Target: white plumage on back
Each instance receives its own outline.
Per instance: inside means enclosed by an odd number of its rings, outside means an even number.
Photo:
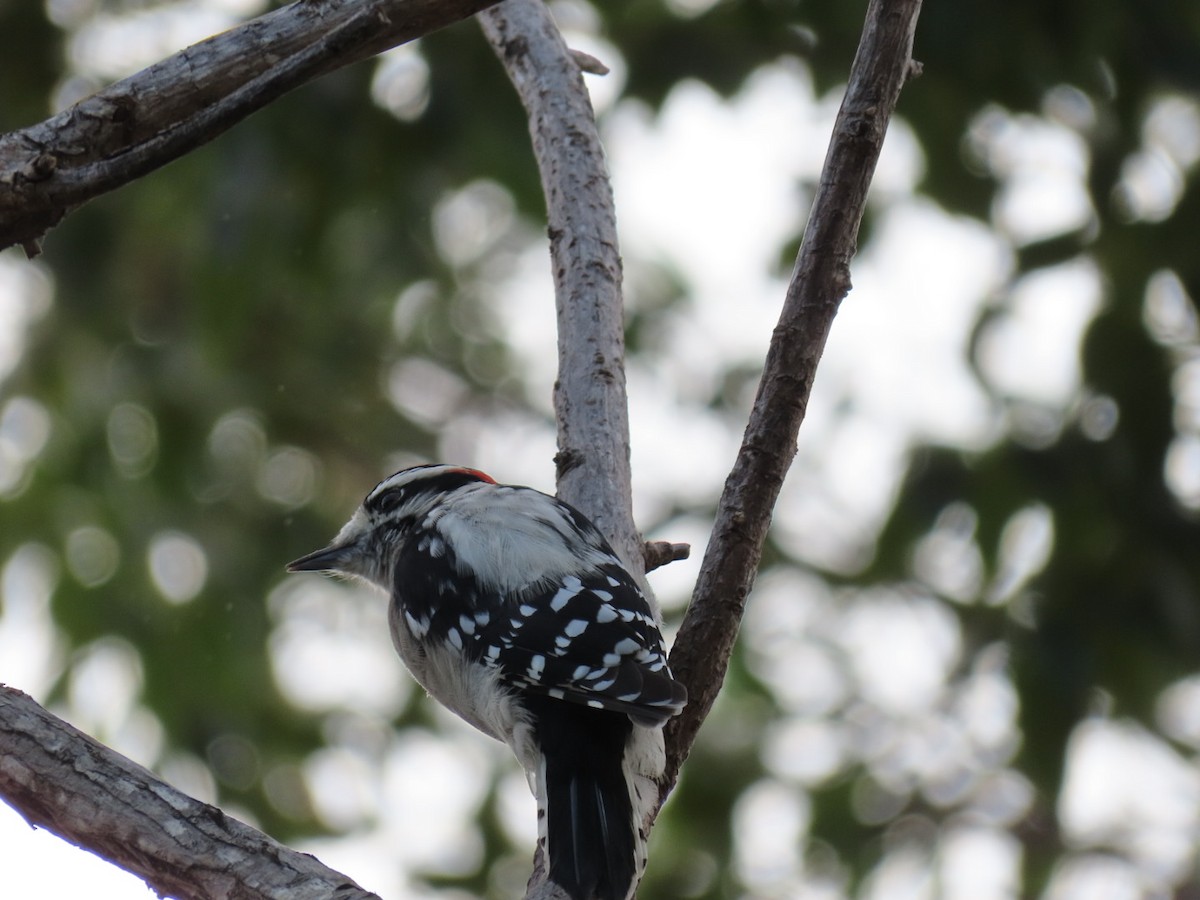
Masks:
[[[615,560],[613,555],[587,543],[571,545],[565,540],[563,511],[554,499],[532,490],[483,483],[458,491],[454,505],[439,507],[429,515],[426,524],[437,529],[454,549],[460,570],[506,594],[527,587],[529,577],[535,573],[540,581],[558,580],[582,566],[592,566]]]

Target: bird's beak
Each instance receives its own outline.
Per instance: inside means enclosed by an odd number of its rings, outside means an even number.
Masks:
[[[290,572],[345,572],[350,571],[348,565],[354,553],[354,544],[334,545],[316,551],[291,562],[285,568]]]

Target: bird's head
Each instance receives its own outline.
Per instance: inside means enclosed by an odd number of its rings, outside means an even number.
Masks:
[[[395,555],[403,548],[405,537],[449,495],[473,484],[496,484],[493,478],[475,469],[435,463],[405,469],[386,478],[371,491],[330,545],[289,563],[286,569],[290,572],[318,571],[357,577],[389,590]]]

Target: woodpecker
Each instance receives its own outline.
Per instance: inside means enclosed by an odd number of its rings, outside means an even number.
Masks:
[[[359,578],[389,594],[389,625],[395,648],[412,675],[432,697],[482,732],[509,745],[526,772],[538,802],[539,833],[548,861],[548,877],[573,900],[629,900],[645,867],[646,815],[658,800],[656,779],[665,767],[661,726],[686,705],[686,692],[668,667],[658,621],[642,589],[594,524],[570,505],[532,488],[499,484],[479,470],[441,464],[407,468],[378,483],[330,545],[290,563],[289,572],[318,571]]]

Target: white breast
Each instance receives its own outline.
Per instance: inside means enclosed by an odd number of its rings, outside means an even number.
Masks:
[[[530,753],[525,747],[531,737],[526,715],[514,698],[513,693],[501,683],[498,670],[470,660],[449,644],[435,642],[426,644],[417,641],[395,602],[389,606],[389,622],[394,644],[402,660],[416,681],[434,698],[480,731],[512,746],[522,764],[528,768],[530,764]]]

